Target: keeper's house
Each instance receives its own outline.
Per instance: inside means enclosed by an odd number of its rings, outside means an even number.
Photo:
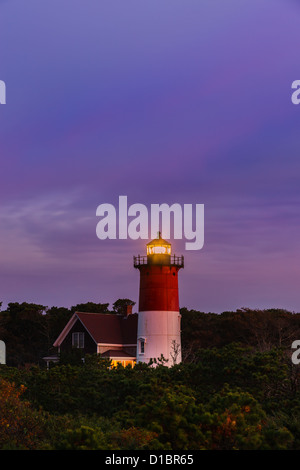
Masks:
[[[137,329],[138,315],[132,313],[132,306],[128,306],[126,314],[111,314],[91,313],[75,312],[53,345],[58,348],[58,353],[68,352],[76,348],[80,349],[87,354],[100,354],[101,357],[105,357],[112,360],[112,366],[120,361],[124,367],[129,364],[133,366],[136,360],[137,336]]]

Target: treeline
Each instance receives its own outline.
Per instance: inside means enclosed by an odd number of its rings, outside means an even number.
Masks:
[[[184,356],[186,361],[192,361],[195,353],[201,348],[210,348],[214,347],[219,348],[232,343],[238,343],[245,346],[250,346],[259,351],[267,351],[273,348],[281,348],[290,350],[292,342],[300,338],[300,314],[287,311],[283,309],[275,309],[255,310],[247,308],[239,309],[234,312],[223,312],[222,314],[204,313],[194,310],[188,310],[182,307],[181,311],[182,319],[182,339]]]
[[[254,347],[257,351],[267,351],[275,347],[290,349],[292,342],[300,338],[300,314],[280,309],[253,310],[249,309],[241,309],[234,312],[225,312],[221,314],[207,313],[182,308],[180,311],[182,316],[182,353],[184,362],[192,362],[198,350],[205,348],[219,348],[232,343],[238,343],[242,345]],[[30,303],[9,303],[7,309],[0,312],[0,339],[6,342],[7,352],[7,364],[11,366],[23,366],[27,364],[44,364],[43,357],[54,354],[53,344],[74,312],[76,311],[102,313],[121,313],[128,306],[136,304],[129,299],[118,299],[109,309],[109,303],[91,303],[77,304],[69,309],[64,307],[51,307]]]

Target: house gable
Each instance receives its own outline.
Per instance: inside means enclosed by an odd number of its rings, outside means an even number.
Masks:
[[[102,314],[96,313],[76,312],[71,318],[53,345],[59,348],[59,351],[70,351],[72,348],[72,333],[84,333],[84,351],[89,354],[96,353],[102,354],[110,350],[116,350],[123,351],[125,356],[135,357],[136,353],[137,333],[137,314],[131,314],[127,316],[116,314]]]
[[[73,333],[84,333],[84,348],[85,353],[89,354],[93,354],[97,352],[97,345],[92,337],[88,331],[78,318],[67,333],[60,345],[60,351],[63,352],[69,351],[73,348],[72,337]]]

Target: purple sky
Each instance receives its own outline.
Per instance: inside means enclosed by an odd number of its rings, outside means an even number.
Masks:
[[[0,299],[4,303],[25,301],[66,307],[83,302],[111,302],[126,296],[138,302],[139,273],[133,268],[132,255],[145,252],[145,240],[101,241],[96,237],[96,207],[103,202],[117,204],[119,195],[128,195],[128,203],[203,203],[205,207],[205,244],[201,251],[184,251],[184,240],[174,240],[173,251],[185,256],[185,269],[180,272],[180,305],[204,311],[222,312],[242,307],[260,308],[277,307],[300,312],[300,107],[291,103],[291,83],[300,78],[299,55],[300,33],[300,2],[289,0],[142,0],[5,0],[0,0],[0,79],[6,82],[8,104],[0,106]]]

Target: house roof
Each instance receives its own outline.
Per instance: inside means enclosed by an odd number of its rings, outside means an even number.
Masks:
[[[101,357],[108,357],[111,359],[122,359],[126,360],[135,359],[135,356],[133,356],[123,350],[115,350],[111,349],[101,354]]]
[[[115,314],[87,313],[85,312],[75,312],[57,339],[54,344],[55,347],[60,346],[70,330],[78,319],[82,323],[96,344],[114,344],[123,345],[136,344],[137,340],[137,322],[138,314],[131,314],[126,316]]]

